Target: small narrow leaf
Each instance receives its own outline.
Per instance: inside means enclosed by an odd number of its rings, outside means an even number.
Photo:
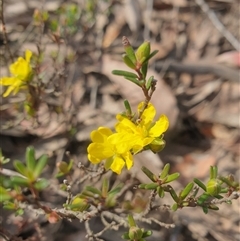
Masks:
[[[129,41],[126,36],[123,36],[122,39],[122,43],[124,47],[126,53],[129,58],[132,62],[134,64],[136,64],[137,61],[134,50],[131,45]]]
[[[129,100],[124,100],[124,105],[126,110],[126,114],[127,116],[131,116],[132,114],[131,106],[130,105],[128,101]]]
[[[183,190],[180,195],[181,200],[184,200],[189,194],[192,190],[194,186],[194,183],[192,182],[188,183],[187,185]]]
[[[174,212],[175,211],[178,209],[178,204],[176,203],[174,203],[171,208]]]
[[[218,174],[218,168],[215,166],[211,166],[210,169],[210,179],[216,179]]]
[[[129,71],[118,70],[114,70],[113,69],[112,74],[120,76],[134,78],[138,78],[138,77],[135,73],[127,72]]]
[[[144,63],[150,59],[154,56],[159,52],[158,50],[154,50],[145,60],[143,63]]]
[[[208,212],[208,207],[203,206],[202,208],[204,213],[207,214]]]
[[[146,89],[149,90],[150,89],[152,85],[152,81],[154,80],[154,76],[151,76],[147,81],[146,85]]]
[[[157,189],[158,194],[160,198],[163,198],[165,195],[164,189],[160,186],[158,186]]]
[[[128,216],[128,223],[130,227],[136,227],[136,224],[134,219],[132,215],[130,213]]]
[[[25,178],[17,176],[13,176],[9,179],[11,179],[11,183],[14,185],[27,186],[29,186],[29,180]]]
[[[38,180],[34,185],[34,187],[38,190],[42,190],[46,188],[49,184],[48,180],[44,179],[40,179],[42,180]]]
[[[123,184],[121,183],[119,184],[110,191],[109,190],[108,195],[114,195],[120,192],[123,186]]]
[[[198,179],[194,178],[194,182],[201,188],[206,192],[206,186]]]
[[[141,72],[142,74],[144,79],[146,79],[148,68],[148,62],[144,62],[144,63],[141,68]]]
[[[4,188],[0,186],[0,203],[7,200],[11,199],[11,196],[8,191]]]
[[[135,69],[135,64],[133,64],[133,63],[130,59],[127,54],[125,54],[121,57],[123,57],[123,60],[126,65],[132,69]]]
[[[141,87],[142,87],[142,83],[137,80],[137,79],[129,77],[125,77],[125,79],[130,81],[135,84]]]
[[[26,151],[26,164],[27,168],[30,172],[34,172],[35,166],[36,166],[35,153],[34,147],[31,146],[27,148]]]
[[[157,178],[150,170],[143,166],[142,167],[141,169],[148,177],[149,178],[154,182],[158,179]]]
[[[102,191],[101,195],[104,197],[107,197],[107,195],[109,188],[109,180],[106,178],[103,179],[102,187]]]
[[[98,194],[96,195],[102,196],[102,195],[101,191],[96,188],[91,186],[87,186],[85,189],[85,190],[93,193],[94,194]]]
[[[167,183],[171,182],[177,179],[180,175],[180,173],[174,173],[172,174],[167,176],[167,180],[164,182]]]
[[[46,165],[48,160],[48,156],[45,154],[43,154],[38,160],[33,174],[36,179],[41,175],[42,171]]]
[[[169,173],[170,168],[170,164],[168,163],[164,166],[163,170],[160,175],[160,179],[164,179],[166,176],[167,178],[167,176]]]
[[[15,168],[20,174],[21,174],[26,177],[28,176],[28,170],[24,164],[20,161],[16,160],[16,162],[15,160],[13,164]]]
[[[178,203],[179,201],[179,199],[175,191],[172,187],[169,187],[169,190],[170,194],[175,202]]]
[[[149,231],[144,231],[142,237],[143,238],[144,238],[148,237],[152,235],[152,231],[148,230]]]
[[[149,183],[151,184],[146,184],[145,187],[145,189],[150,190],[154,190],[160,185],[156,183]]]

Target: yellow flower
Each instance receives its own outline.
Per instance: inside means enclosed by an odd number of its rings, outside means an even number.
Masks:
[[[116,131],[119,133],[124,133],[130,137],[134,140],[132,151],[135,154],[139,152],[145,147],[152,143],[154,140],[158,140],[164,132],[168,129],[169,123],[168,119],[165,115],[161,115],[157,121],[155,123],[153,120],[156,114],[156,111],[154,107],[150,102],[147,107],[144,111],[142,115],[140,120],[136,121],[136,123],[133,122],[126,117],[125,117],[121,115],[117,115],[117,118],[119,121],[115,127]],[[138,108],[138,112],[140,113],[143,107],[144,103],[143,102],[139,104]]]
[[[30,60],[32,55],[32,53],[30,50],[26,50],[25,55],[25,59],[21,57],[18,58],[18,60],[9,66],[10,73],[12,74],[12,77],[4,77],[0,78],[0,85],[7,86],[9,86],[3,95],[3,97],[8,97],[13,90],[13,94],[14,94],[18,93],[20,89],[22,89],[26,88],[27,84],[27,82],[31,80],[32,74],[32,69],[30,64]]]
[[[106,169],[110,169],[120,175],[122,168],[126,165],[127,169],[131,168],[133,164],[133,158],[130,150],[132,147],[131,141],[128,139],[129,137],[122,134],[117,133],[113,133],[109,128],[103,127],[99,127],[98,130],[91,131],[91,139],[93,143],[90,144],[87,149],[88,153],[88,158],[93,164],[97,164],[106,159],[105,166]]]

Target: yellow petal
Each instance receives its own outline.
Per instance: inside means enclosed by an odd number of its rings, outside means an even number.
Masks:
[[[147,127],[153,120],[156,114],[156,111],[154,106],[150,103],[149,103],[147,108],[144,111],[141,117],[141,125],[145,125]],[[144,104],[143,102],[139,104],[138,111],[142,110]]]
[[[26,50],[25,53],[25,58],[28,63],[29,63],[32,56],[32,52],[30,50]]]
[[[6,86],[11,85],[13,85],[16,81],[17,79],[14,77],[4,77],[0,79],[0,85]]]
[[[121,157],[117,156],[114,158],[114,159],[112,164],[110,168],[111,168],[112,171],[118,174],[120,174],[122,170],[123,166],[124,168],[125,163],[123,159]]]
[[[128,170],[133,166],[133,158],[130,152],[125,153],[124,155],[122,155],[126,163],[126,166]]]
[[[92,156],[89,154],[88,155],[88,159],[91,163],[95,164],[99,164],[97,163],[101,162],[101,159],[96,158]]]
[[[109,146],[101,143],[92,143],[88,146],[87,150],[90,155],[101,160],[103,160],[110,157],[114,155],[114,153]]]
[[[169,126],[169,122],[167,116],[163,115],[161,116],[160,117],[158,121],[156,121],[155,125],[151,128],[149,132],[149,136],[155,137],[159,137],[161,135],[167,130]]]
[[[4,91],[3,97],[5,97],[9,96],[12,91],[13,91],[15,87],[13,86],[9,86],[5,92]]]
[[[98,130],[95,130],[91,132],[90,137],[91,135],[91,140],[94,142],[100,143],[104,143],[106,141],[107,137],[111,135],[112,133],[112,132],[109,128],[103,127],[99,127]]]
[[[11,74],[20,79],[23,81],[28,81],[28,77],[29,77],[32,71],[31,67],[27,61],[21,57],[19,57],[17,61],[10,65],[10,70]]]

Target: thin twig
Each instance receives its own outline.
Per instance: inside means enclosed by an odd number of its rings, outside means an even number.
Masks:
[[[14,62],[14,59],[10,49],[9,44],[8,37],[5,24],[4,15],[4,4],[3,2],[5,1],[1,0],[0,1],[0,17],[2,21],[2,29],[4,40],[4,45],[6,46],[6,50],[8,51],[11,61],[12,62]]]
[[[215,13],[216,12],[213,12],[205,2],[204,0],[195,0],[195,1],[199,6],[202,10],[204,12],[205,12],[213,24],[216,28],[229,42],[236,50],[240,51],[240,44],[238,40],[230,33],[220,21]]]

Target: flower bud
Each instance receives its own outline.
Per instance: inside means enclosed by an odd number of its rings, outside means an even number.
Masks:
[[[146,59],[147,59],[150,54],[150,43],[147,41],[144,42],[144,43],[140,45],[135,54],[136,58],[138,63],[142,65]]]
[[[160,152],[165,146],[165,141],[159,138],[155,138],[149,145],[149,149],[154,153]]]
[[[207,193],[213,196],[218,195],[220,193],[221,189],[220,181],[217,179],[210,179],[207,184],[206,187]]]
[[[77,198],[74,198],[71,204],[71,210],[75,211],[79,211],[82,212],[87,210],[90,206],[91,205],[89,205],[87,200],[79,197],[75,197]]]
[[[67,174],[69,172],[68,168],[68,164],[66,162],[62,161],[58,163],[57,162],[57,166],[60,171],[65,174]]]
[[[129,233],[129,238],[132,240],[138,240],[142,238],[143,233],[142,229],[139,228],[135,226],[134,226],[130,228]]]

